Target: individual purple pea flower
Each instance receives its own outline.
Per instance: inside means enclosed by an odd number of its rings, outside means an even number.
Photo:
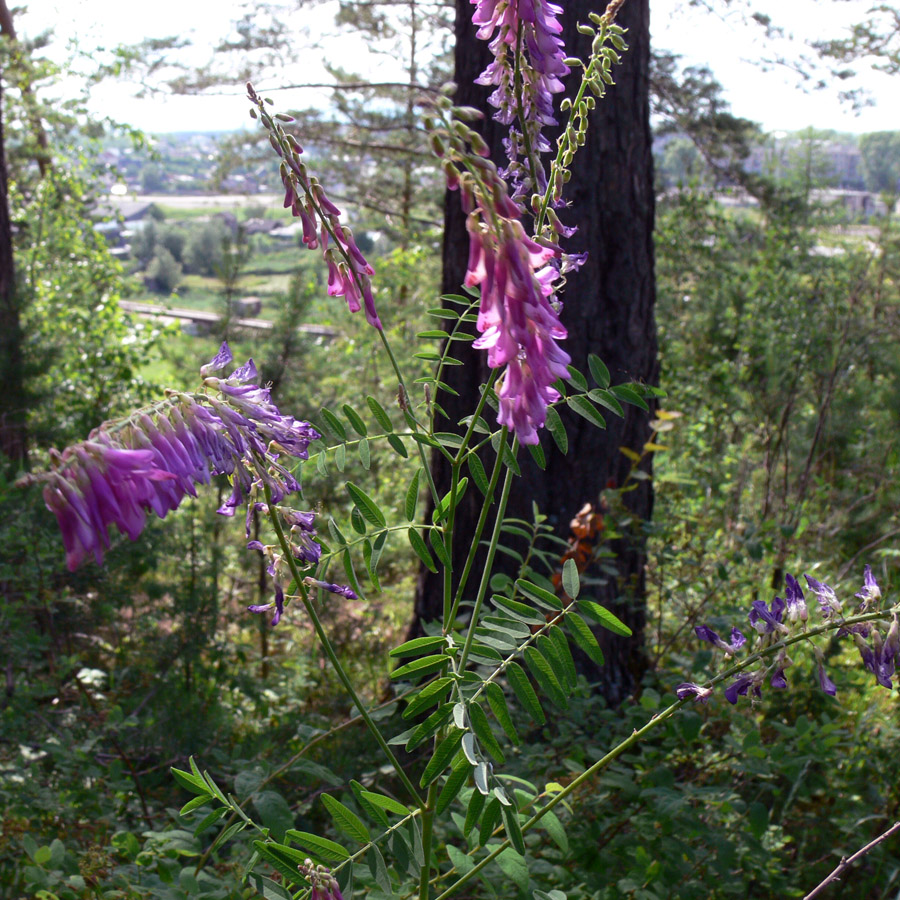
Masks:
[[[695,683],[686,682],[678,685],[675,690],[677,697],[681,700],[693,698],[695,702],[707,703],[713,692],[711,688],[707,688]]]
[[[817,645],[814,650],[816,658],[817,670],[817,678],[821,690],[831,696],[835,696],[837,692],[837,687],[827,674],[825,670],[823,653]]]
[[[824,618],[829,618],[833,615],[841,615],[842,611],[842,605],[832,588],[826,584],[820,582],[808,575],[805,575],[809,588],[817,597]]]
[[[727,656],[731,656],[746,643],[746,637],[735,627],[732,628],[730,644],[721,639],[718,634],[706,625],[695,626],[695,632],[698,637],[713,644],[723,651]]]
[[[786,599],[787,617],[790,622],[805,622],[808,618],[808,608],[801,588],[796,578],[789,573],[785,575],[786,589]]]
[[[726,687],[724,693],[727,700],[732,704],[736,704],[739,696],[746,696],[751,689],[756,697],[761,697],[761,692],[758,679],[759,673],[749,674],[745,673],[738,676],[736,680]]]
[[[763,601],[759,600],[753,601],[749,617],[750,623],[760,635],[775,633],[788,633],[789,629],[782,622],[782,616],[785,606],[785,601],[776,596],[771,603],[771,608]]]
[[[247,610],[254,613],[263,613],[269,611],[274,607],[276,611],[270,623],[271,627],[278,624],[284,612],[284,595],[283,590],[276,580],[275,585],[275,597],[273,601],[267,604],[261,605],[248,605]]]
[[[881,590],[872,572],[871,566],[867,564],[864,570],[864,585],[862,589],[854,595],[861,600],[859,608],[862,611],[866,610],[870,604],[881,598],[882,594]]]
[[[306,577],[303,581],[307,586],[324,590],[339,595],[343,596],[348,599],[354,600],[358,599],[357,594],[348,586],[325,582],[310,577]]]

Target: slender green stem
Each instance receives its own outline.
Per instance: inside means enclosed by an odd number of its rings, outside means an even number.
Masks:
[[[278,514],[272,502],[270,487],[266,484],[265,491],[269,515],[293,578],[296,583],[300,598],[316,632],[317,636],[339,679],[355,705],[368,728],[395,770],[401,782],[419,807],[423,807],[423,800],[379,730],[353,686],[338,658],[331,642],[323,627],[314,607],[309,598],[303,580],[286,537]]]
[[[438,795],[438,782],[435,780],[429,785],[426,802],[422,815],[422,828],[423,834],[422,838],[424,861],[420,874],[419,893],[419,900],[429,900],[429,887],[431,864],[433,830],[436,800]]]
[[[557,793],[520,828],[526,834],[551,810],[626,751],[642,740],[646,735],[688,703],[687,698],[675,702],[661,712],[654,714],[642,728],[636,730]],[[900,605],[889,609],[831,621],[780,641],[752,654],[708,681],[707,686],[712,687],[750,667],[761,660],[774,655],[791,645],[830,631],[861,623],[882,620],[892,614],[900,612]],[[508,838],[434,899],[446,900],[510,846]]]
[[[464,671],[474,638],[475,631],[490,581],[491,573],[502,528],[503,520],[508,502],[514,475],[511,468],[507,468],[507,472],[498,506],[493,530],[478,591],[466,635],[464,646],[457,665],[460,672]],[[497,455],[498,463],[502,461],[506,449],[507,429],[505,425],[501,432]],[[513,442],[511,452],[515,456],[519,446],[517,437]]]
[[[442,538],[448,557],[452,564],[455,512],[459,479],[459,463],[454,463],[451,468],[451,482],[446,523],[444,525]],[[452,581],[452,565],[444,565],[442,574],[443,612],[443,630],[445,635],[452,630],[452,622],[449,618],[453,600]]]
[[[496,459],[486,495],[470,546],[466,561],[460,577],[449,620],[455,621],[462,598],[464,590],[471,572],[477,553],[482,535],[488,518],[501,471],[503,467],[502,458],[498,455]]]

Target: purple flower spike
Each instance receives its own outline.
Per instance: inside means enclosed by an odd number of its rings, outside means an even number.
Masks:
[[[860,609],[863,610],[867,608],[869,604],[881,598],[882,594],[881,590],[872,572],[871,566],[867,564],[864,570],[864,586],[855,596],[861,600]]]
[[[809,588],[817,597],[824,618],[828,618],[835,614],[840,615],[842,612],[842,606],[835,593],[828,585],[820,582],[808,575],[805,575]]]
[[[682,700],[692,698],[697,702],[707,703],[713,692],[712,689],[704,687],[695,683],[682,683],[677,686],[675,690],[677,697]]]
[[[785,689],[787,685],[786,679],[784,673],[784,669],[776,669],[770,680],[770,687],[778,689]]]

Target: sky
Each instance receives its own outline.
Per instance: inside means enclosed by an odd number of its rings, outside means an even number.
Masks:
[[[782,56],[797,59],[806,40],[843,36],[852,22],[863,19],[871,0],[754,0],[752,9],[769,14],[788,36],[779,41],[766,40],[758,26],[748,25],[736,4],[718,15],[693,8],[683,0],[651,0],[651,30],[654,47],[682,54],[685,64],[706,64],[722,84],[734,113],[760,123],[767,131],[794,130],[809,126],[855,132],[900,129],[900,103],[896,101],[898,79],[871,72],[859,82],[870,91],[875,105],[856,115],[830,91],[803,90],[798,75],[785,66],[760,66],[758,61]],[[215,6],[187,0],[157,0],[144,4],[125,3],[120,0],[31,0],[26,15],[19,20],[19,30],[28,37],[50,28],[57,35],[52,52],[62,59],[72,38],[82,50],[97,56],[94,48],[177,34],[195,43],[187,58],[199,64],[240,14],[241,0],[217,0]],[[230,130],[250,123],[239,85],[216,96],[135,99],[135,87],[126,83],[108,83],[93,90],[90,105],[93,112],[125,122],[150,133],[193,130]],[[314,36],[334,34],[332,2],[305,9],[297,27],[297,57],[279,73],[291,82],[328,80],[320,61],[323,53],[308,49]],[[367,49],[359,39],[325,37],[325,54],[363,69]],[[276,97],[281,108],[325,104],[325,94],[306,91],[286,91]],[[399,75],[396,61],[382,56],[372,68],[382,79]]]

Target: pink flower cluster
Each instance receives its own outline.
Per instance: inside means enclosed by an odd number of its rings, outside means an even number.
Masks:
[[[293,136],[285,133],[278,121],[292,121],[291,117],[284,114],[270,116],[263,101],[248,82],[248,96],[258,110],[258,116],[269,132],[270,142],[281,158],[280,173],[285,191],[284,208],[290,208],[293,216],[301,220],[303,241],[309,249],[322,248],[323,256],[328,267],[328,292],[330,296],[344,296],[351,312],[358,312],[364,304],[367,322],[376,328],[383,329],[376,310],[370,278],[375,271],[357,247],[351,231],[340,223],[341,210],[329,200],[317,179],[309,175],[306,166],[301,160],[302,148]],[[338,247],[330,249],[329,244],[332,236]]]
[[[499,122],[511,125],[519,119],[519,126],[527,131],[532,157],[524,164],[518,160],[528,152],[523,135],[515,126],[511,128],[506,148],[510,163],[505,173],[515,188],[515,196],[522,196],[527,188],[543,191],[546,186],[546,177],[538,154],[550,151],[550,144],[541,133],[542,126],[556,124],[553,107],[553,95],[564,90],[562,79],[571,71],[565,63],[564,45],[561,37],[562,27],[557,18],[562,12],[562,6],[540,0],[470,0],[476,7],[473,16],[478,38],[489,41],[494,58],[476,82],[497,87],[488,100],[498,111],[494,117]],[[521,110],[516,95],[515,77],[517,61],[521,82]],[[532,185],[528,166],[533,166],[539,182]],[[521,52],[515,60],[521,32]]]
[[[551,303],[557,271],[549,263],[560,255],[559,247],[536,242],[527,236],[519,218],[521,210],[504,191],[497,206],[487,210],[485,201],[476,201],[472,193],[464,189],[462,194],[470,242],[470,250],[465,285],[480,287],[482,297],[476,326],[482,334],[472,346],[488,350],[488,363],[491,368],[507,367],[498,389],[500,404],[498,421],[509,427],[523,444],[538,444],[537,430],[545,424],[547,406],[560,397],[552,385],[555,380],[568,378],[567,365],[571,358],[555,343],[568,335]]]

